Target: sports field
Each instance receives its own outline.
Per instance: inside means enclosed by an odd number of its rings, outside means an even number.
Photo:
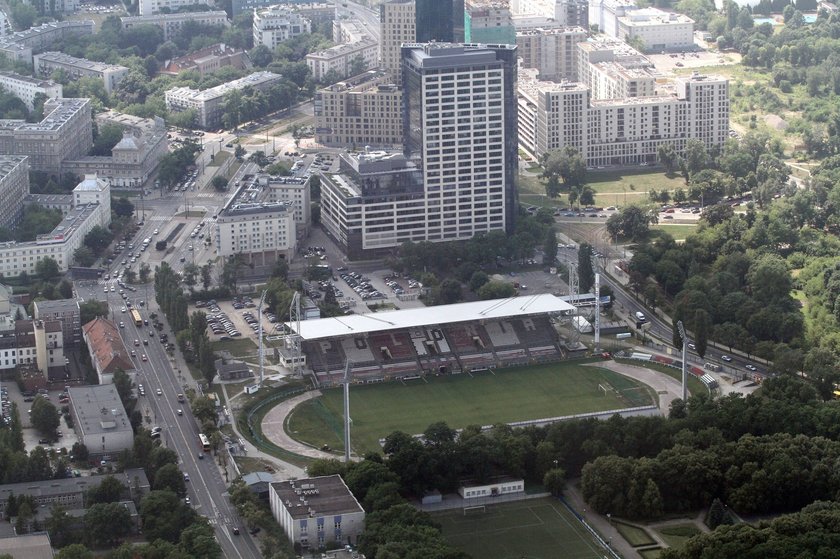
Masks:
[[[471,512],[466,516],[461,508],[433,515],[435,520],[441,524],[443,534],[449,543],[473,557],[485,559],[600,559],[606,555],[603,548],[583,527],[577,519],[555,498],[545,498],[486,506],[486,512]]]
[[[490,372],[434,377],[403,382],[397,381],[351,387],[350,406],[352,423],[351,434],[354,451],[359,454],[380,449],[379,440],[397,429],[414,435],[422,432],[432,423],[445,420],[454,429],[473,424],[486,425],[626,408],[654,403],[652,391],[647,387],[629,378],[599,367],[562,363],[503,369]],[[316,447],[327,445],[336,450],[343,449],[342,431],[343,402],[341,388],[325,390],[322,397],[307,401],[293,411],[286,424],[287,432],[293,437]],[[607,388],[606,395],[599,385]]]

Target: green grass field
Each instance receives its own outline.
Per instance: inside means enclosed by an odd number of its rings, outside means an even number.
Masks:
[[[667,223],[663,224],[662,223],[652,226],[652,229],[660,230],[669,234],[676,240],[685,240],[690,235],[694,233],[697,228],[697,224],[671,224]]]
[[[513,368],[471,375],[466,374],[415,380],[353,386],[351,390],[351,407],[353,449],[358,453],[379,449],[379,440],[397,429],[414,435],[421,433],[433,422],[446,421],[450,427],[459,428],[472,424],[486,425],[501,422],[505,423],[646,405],[654,401],[651,391],[645,385],[603,368],[565,363]],[[294,410],[287,421],[286,428],[291,436],[316,447],[327,445],[336,450],[343,449],[341,421],[343,405],[341,388],[325,390],[322,397],[305,402]],[[598,384],[607,384],[616,390],[603,394]]]
[[[486,512],[469,513],[465,517],[462,508],[433,515],[434,519],[441,524],[443,535],[450,544],[476,558],[489,559],[600,559],[606,555],[603,549],[560,502],[552,498],[546,498],[486,506]]]

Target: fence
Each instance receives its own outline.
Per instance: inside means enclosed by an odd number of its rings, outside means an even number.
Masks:
[[[298,465],[306,461],[306,458],[293,453],[284,449],[265,439],[262,434],[261,427],[255,423],[255,416],[262,417],[262,410],[267,407],[273,406],[278,402],[306,392],[310,389],[302,386],[301,388],[289,390],[272,395],[259,402],[249,409],[245,417],[245,421],[247,428],[244,433],[258,449]]]
[[[561,496],[559,499],[562,503],[577,519],[584,527],[604,548],[607,553],[614,559],[622,559],[602,537],[598,532],[594,530],[578,512]]]

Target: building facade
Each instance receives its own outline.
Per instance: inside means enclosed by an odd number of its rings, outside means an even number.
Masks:
[[[379,44],[367,36],[358,41],[334,46],[327,49],[307,54],[305,59],[315,81],[321,81],[330,75],[334,75],[340,79],[359,73],[358,70],[364,71],[376,67],[378,60]]]
[[[49,77],[57,70],[63,70],[73,81],[85,77],[91,77],[101,79],[108,94],[113,93],[119,83],[129,72],[128,67],[97,62],[75,57],[59,52],[52,51],[35,55],[33,61],[36,76]]]
[[[463,43],[465,39],[465,5],[464,0],[415,0],[416,8],[416,42],[421,43],[433,42]]]
[[[53,380],[63,379],[65,362],[64,343],[62,324],[59,320],[15,320],[12,327],[0,333],[0,370],[12,369],[23,367],[36,370],[46,378]]]
[[[311,33],[311,22],[289,5],[277,5],[254,11],[253,26],[253,33],[254,45],[264,45],[273,51],[282,42],[305,33]]]
[[[178,87],[168,90],[165,94],[165,99],[168,110],[177,112],[195,109],[197,116],[197,124],[203,128],[218,128],[222,123],[224,97],[230,91],[248,87],[258,90],[265,90],[281,81],[282,76],[270,72],[260,71],[218,86],[204,90],[198,90],[187,87]]]
[[[577,43],[586,40],[587,32],[583,27],[543,27],[524,30],[516,32],[516,43],[523,68],[539,70],[539,78],[543,80],[559,81],[564,80],[576,80],[578,73],[577,68],[578,54]]]
[[[465,11],[465,43],[506,44],[516,44],[516,31],[514,27],[508,0],[466,0]]]
[[[13,95],[24,102],[30,111],[34,110],[35,101],[38,96],[42,96],[47,99],[54,98],[61,98],[63,95],[63,89],[62,85],[51,80],[37,79],[7,71],[0,71],[0,86],[7,92]]]
[[[269,502],[273,516],[283,529],[290,541],[305,548],[324,548],[327,541],[342,544],[356,544],[359,536],[364,530],[365,512],[339,475],[310,478],[271,483],[269,487]]]
[[[311,200],[310,187],[311,179],[307,177],[279,177],[263,174],[256,177],[255,181],[266,190],[264,201],[270,203],[285,203],[293,213],[296,229],[297,240],[301,240],[308,236],[311,225]]]
[[[545,20],[551,20],[554,24],[565,27],[581,27],[585,29],[589,28],[588,0],[511,0],[511,11],[516,16],[533,17]]]
[[[81,443],[85,445],[92,456],[116,458],[119,453],[133,447],[134,432],[130,420],[114,384],[92,386],[70,387],[69,391],[71,416],[74,420],[74,429]]]
[[[651,7],[631,11],[622,17],[618,17],[618,28],[616,37],[627,42],[638,43],[644,52],[656,52],[691,49],[694,45],[694,21],[688,16],[671,12],[667,12]]]
[[[213,5],[214,2],[206,0],[139,0],[139,15],[144,16],[158,13],[165,8],[171,11],[177,11],[184,7],[200,5]]]
[[[93,35],[96,26],[92,20],[68,20],[57,22],[50,22],[30,29],[9,34],[0,39],[0,55],[14,62],[22,62],[31,66],[33,59],[33,54],[45,51],[52,47],[60,41],[68,37],[87,35]]]
[[[24,199],[29,192],[29,172],[28,157],[19,155],[0,156],[0,226],[12,229],[17,224],[22,214]]]
[[[57,300],[34,301],[33,305],[34,315],[35,319],[45,321],[55,320],[61,322],[62,328],[62,333],[64,346],[69,347],[74,347],[78,346],[81,340],[81,334],[80,311],[79,302],[75,299],[63,299]]]
[[[174,76],[183,72],[192,71],[196,72],[202,77],[228,66],[238,69],[244,69],[252,66],[245,50],[232,47],[223,43],[219,43],[181,57],[170,60],[165,68],[161,69],[160,73]]]
[[[416,42],[417,38],[416,29],[416,8],[414,0],[390,0],[380,4],[380,58],[382,66],[389,74],[395,77],[399,76],[401,65],[401,50],[402,44]]]
[[[164,41],[170,40],[178,34],[185,23],[190,22],[211,26],[229,26],[226,11],[206,11],[204,12],[186,12],[146,15],[121,17],[122,30],[130,29],[139,25],[154,25],[160,27],[164,33]]]

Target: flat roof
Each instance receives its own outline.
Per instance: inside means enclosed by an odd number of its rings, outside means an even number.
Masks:
[[[364,511],[341,477],[334,475],[271,483],[271,486],[277,494],[288,512],[293,519],[308,518],[311,510],[312,517],[319,517],[353,513],[363,513]]]
[[[472,321],[501,319],[515,316],[557,313],[574,310],[574,306],[551,294],[537,294],[503,299],[471,302],[366,314],[360,314],[301,321],[299,334],[306,341],[335,337],[364,334],[374,332],[402,329],[429,325],[448,324]],[[287,322],[286,326],[295,331],[296,323]]]

